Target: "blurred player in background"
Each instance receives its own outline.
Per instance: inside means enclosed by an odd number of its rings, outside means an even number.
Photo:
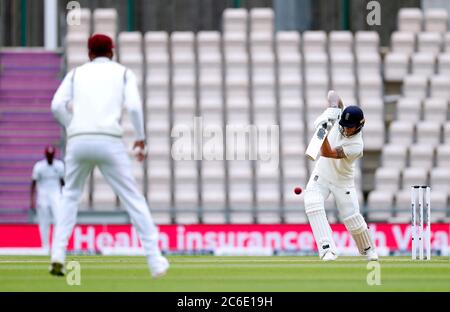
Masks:
[[[58,216],[53,238],[50,274],[63,275],[66,249],[70,235],[76,222],[77,209],[87,177],[94,167],[98,167],[105,179],[119,197],[121,202],[127,210],[138,233],[146,255],[148,264],[153,277],[164,275],[169,267],[169,262],[161,254],[158,244],[158,230],[154,223],[144,196],[139,193],[137,184],[132,174],[130,159],[121,137],[123,131],[120,123],[123,105],[126,107],[136,132],[134,147],[136,158],[142,162],[146,155],[146,147],[142,106],[135,75],[125,67],[113,61],[113,43],[110,37],[101,34],[97,34],[88,39],[89,57],[91,61],[69,72],[57,90],[52,102],[52,111],[60,123],[66,127],[67,132],[66,167],[66,185],[63,190],[61,212]]]
[[[30,206],[32,210],[37,212],[40,234],[42,246],[45,250],[49,250],[49,232],[52,221],[52,216],[56,219],[61,192],[61,187],[64,186],[64,165],[62,161],[55,158],[55,149],[52,145],[45,148],[45,159],[39,161],[34,165],[32,175],[31,193]],[[36,197],[36,188],[37,190],[37,200]]]
[[[344,109],[338,122],[336,122],[338,117],[326,111],[315,120],[314,124],[315,128],[331,120],[332,125],[328,136],[323,143],[320,154],[306,188],[304,200],[305,208],[318,248],[320,258],[326,261],[335,260],[338,255],[335,243],[332,237],[332,231],[325,213],[324,204],[330,193],[333,194],[340,217],[347,229],[351,234],[360,253],[366,256],[368,260],[379,260],[374,244],[365,221],[359,210],[358,195],[355,187],[354,176],[355,161],[363,156],[363,140],[361,131],[365,122],[363,112],[358,106],[349,106]],[[327,97],[331,107],[338,107],[337,103],[342,102],[336,92],[330,91]]]

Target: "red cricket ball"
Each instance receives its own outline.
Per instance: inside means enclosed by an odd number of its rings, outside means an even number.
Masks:
[[[295,187],[294,191],[296,195],[297,193],[297,195],[301,194],[302,190],[302,188],[300,187]]]

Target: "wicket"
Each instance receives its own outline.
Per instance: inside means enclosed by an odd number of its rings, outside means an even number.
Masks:
[[[427,260],[431,260],[431,224],[430,220],[431,214],[431,203],[430,196],[431,190],[429,186],[411,186],[411,221],[412,243],[412,260],[417,260],[417,249],[419,249],[419,260],[424,260],[424,249],[426,249],[426,254],[425,256]],[[424,232],[424,204],[425,206],[426,226]],[[417,210],[419,210],[418,219],[417,221]]]

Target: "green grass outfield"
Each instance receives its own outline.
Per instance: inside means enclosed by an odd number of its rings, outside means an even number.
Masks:
[[[381,285],[368,286],[367,275],[374,271],[368,269],[366,260],[359,257],[342,257],[334,262],[323,262],[314,257],[225,257],[203,256],[170,256],[171,269],[165,277],[155,280],[150,278],[145,258],[139,257],[70,256],[67,260],[79,261],[81,268],[81,286],[67,286],[66,277],[53,277],[48,272],[48,258],[33,256],[0,256],[0,292],[10,291],[165,291],[191,292],[196,291],[289,291],[450,291],[450,257],[435,257],[430,261],[413,261],[405,257],[383,257],[380,262]]]

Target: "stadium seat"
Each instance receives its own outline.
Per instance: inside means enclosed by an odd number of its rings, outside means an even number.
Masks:
[[[303,138],[303,134],[298,132],[283,132],[283,137],[281,137],[282,147],[282,148],[281,152],[283,157],[303,157],[304,151],[305,151],[305,147]]]
[[[398,100],[396,107],[396,119],[399,120],[409,121],[416,122],[421,119],[421,100],[417,98],[413,97],[403,97]]]
[[[248,10],[241,8],[226,8],[223,13],[223,29],[224,33],[238,33],[247,34],[247,28]]]
[[[360,97],[358,102],[364,113],[366,120],[375,120],[384,121],[384,106],[383,99],[380,97],[362,97],[361,94],[361,90],[360,93]]]
[[[228,62],[230,58],[247,56],[247,39],[246,34],[242,33],[224,33],[223,36],[224,54],[226,62]]]
[[[357,31],[355,37],[355,51],[357,55],[362,54],[377,54],[378,56],[379,42],[380,40],[379,35],[376,31]]]
[[[410,55],[410,54],[414,53],[415,49],[416,41],[415,34],[410,31],[396,31],[391,34],[391,51],[395,53],[396,52],[398,53]]]
[[[278,57],[278,71],[279,71],[278,75],[280,83],[287,81],[297,80],[301,84],[302,77],[301,58],[300,54],[299,53],[295,54],[285,54],[283,58]]]
[[[326,51],[327,39],[327,34],[323,31],[305,31],[303,34],[303,52],[306,54],[313,53],[325,53]]]
[[[182,209],[187,208],[192,209],[197,208],[199,204],[198,191],[198,173],[196,163],[195,161],[187,160],[174,161],[174,204],[177,208]]]
[[[427,185],[428,181],[428,170],[425,168],[417,167],[419,168],[413,167],[409,167],[402,170],[402,189],[405,190],[409,190],[412,185]]]
[[[381,190],[375,190],[370,192],[368,196],[367,207],[367,219],[372,222],[376,221],[380,221],[385,222],[392,216],[392,208],[394,204],[394,191],[387,189]]]
[[[366,76],[380,76],[381,72],[381,59],[379,54],[372,52],[373,53],[367,52],[360,52],[356,54],[357,66],[357,74],[360,79]]]
[[[200,31],[197,35],[198,66],[199,74],[199,81],[204,82],[211,80],[218,81],[222,81],[222,59],[220,46],[221,42],[221,37],[219,32],[213,31]]]
[[[329,51],[331,56],[335,53],[341,53],[348,54],[346,53],[352,54],[353,52],[353,36],[352,32],[348,31],[331,31],[329,34]]]
[[[251,59],[252,59],[252,81],[256,84],[261,82],[274,84],[275,80],[274,78],[275,76],[274,69],[275,71],[274,64],[274,57],[273,53],[271,54],[259,54],[261,55],[254,54]]]
[[[104,8],[106,9],[94,9],[93,19],[94,33],[100,33],[105,34],[111,37],[115,42],[116,34],[117,34],[118,16],[116,9],[110,9]]]
[[[276,31],[276,45],[278,57],[279,60],[289,59],[293,56],[296,57],[300,55],[301,47],[301,42],[300,33],[296,31]]]
[[[274,209],[280,207],[280,198],[279,185],[280,181],[279,174],[279,168],[276,164],[266,163],[261,161],[257,161],[256,167],[255,178],[257,182],[256,187],[256,203],[259,211],[267,209]]]
[[[448,112],[448,108],[447,101],[443,98],[427,98],[424,102],[424,110],[423,108],[424,116],[424,120],[429,121],[433,121],[438,123],[442,123],[446,121]]]
[[[202,202],[203,210],[206,211],[214,210],[216,211],[225,209],[226,205],[225,180],[225,166],[224,162],[220,160],[212,161],[208,160],[204,160],[201,165],[202,191]]]
[[[248,57],[244,53],[240,55],[234,55],[231,57],[227,57],[225,67],[225,73],[226,81],[229,82],[245,81],[248,82]]]
[[[450,78],[446,75],[435,75],[437,76],[432,76],[430,80],[430,96],[433,97],[441,97],[450,100]]]
[[[401,31],[405,31],[412,32],[416,33],[422,31],[423,14],[421,9],[417,8],[402,8],[399,10],[398,17],[398,29]]]
[[[199,60],[210,58],[214,58],[221,53],[220,46],[221,36],[220,32],[216,31],[198,31],[197,36],[198,54]]]
[[[433,168],[430,172],[430,185],[433,191],[438,190],[442,191],[448,194],[450,194],[450,176],[448,173],[448,167],[435,167],[437,168]]]
[[[409,146],[410,164],[411,167],[419,167],[427,169],[431,169],[434,164],[434,151],[435,151],[434,147],[427,144],[413,144]]]
[[[365,140],[364,145],[364,150],[369,151],[381,151],[384,144],[385,138],[385,130],[384,121],[380,120],[367,120],[364,126],[363,133],[365,137],[370,138],[370,140]]]
[[[403,95],[406,97],[412,97],[420,99],[423,99],[427,97],[428,85],[428,81],[426,76],[422,75],[409,75],[404,78],[403,83]]]
[[[392,144],[388,144],[383,147],[381,159],[382,165],[383,167],[398,168],[402,169],[406,167],[407,163],[408,155],[408,150],[407,146],[403,145]]]
[[[89,61],[88,52],[86,43],[89,37],[88,35],[82,32],[71,32],[67,34],[65,41],[66,48],[67,66],[68,71]]]
[[[447,141],[446,143],[448,144],[443,144],[438,146],[436,149],[436,166],[440,168],[450,168],[450,143],[449,145]]]
[[[274,13],[273,9],[269,8],[252,8],[250,11],[250,33],[262,33],[273,34],[274,30]]]
[[[226,218],[226,216],[224,212],[209,211],[204,211],[202,215],[202,222],[206,224],[227,224],[228,222]]]
[[[194,42],[194,33],[185,31],[187,32],[173,32],[170,39],[171,41],[171,49],[173,69],[173,78],[174,82],[183,80],[194,81],[195,79],[195,65]]]
[[[389,129],[389,143],[394,144],[404,145],[408,145],[412,143],[414,138],[414,123],[410,121],[397,120],[392,122]]]
[[[67,23],[67,34],[70,35],[75,33],[85,35],[83,36],[89,37],[91,30],[91,10],[87,8],[81,8],[77,10],[69,10],[67,14],[67,20],[71,20],[78,19],[80,23]]]
[[[147,86],[154,81],[160,81],[169,86],[169,63],[168,40],[168,34],[165,32],[147,32],[144,37],[145,47],[146,61],[147,65],[146,71],[147,75],[146,80]]]
[[[300,110],[296,111],[287,111],[289,112],[283,111],[281,113],[281,136],[283,137],[286,135],[290,135],[297,136],[301,138],[303,137],[304,133],[304,128],[303,115]]]
[[[348,75],[337,74],[332,76],[332,86],[331,88],[335,90],[339,90],[339,94],[346,105],[357,105],[355,92],[356,86],[356,82],[354,76],[349,74]]]
[[[253,31],[250,35],[250,54],[253,58],[254,57],[262,55],[267,55],[271,56],[274,54],[273,45],[273,34],[271,33],[253,33]]]
[[[448,199],[448,195],[449,193],[445,191],[436,189],[433,188],[433,190],[430,195],[431,199],[430,199],[432,207],[431,209],[433,209],[431,215],[431,219],[430,217],[431,222],[445,222],[448,220],[447,217],[447,213],[446,211],[449,203]]]
[[[364,99],[370,99],[374,98],[377,99],[382,98],[383,94],[383,84],[382,79],[380,74],[372,74],[366,73],[358,76],[358,85],[359,95],[360,101]]]
[[[328,77],[326,76],[318,75],[315,75],[308,77],[306,81],[306,87],[308,106],[311,101],[311,99],[321,99],[322,101],[327,98],[326,97],[328,90]],[[324,105],[322,105],[323,109]],[[309,115],[309,110],[308,113]]]
[[[304,55],[305,65],[305,72],[307,82],[309,78],[313,78],[313,77],[318,75],[326,77],[328,76],[328,56],[326,53],[322,52],[317,52],[313,53],[307,53]]]
[[[173,104],[174,108],[182,108],[186,110],[188,109],[194,111],[195,109],[196,92],[195,89],[195,80],[188,80],[188,77],[179,77],[184,79],[180,79],[173,81],[173,90],[172,88],[173,96]],[[175,113],[179,113],[176,110]]]
[[[171,188],[170,181],[158,181],[154,183],[150,178],[148,185],[147,196],[148,203],[151,209],[162,209],[169,210],[171,206],[171,195],[172,193]]]
[[[333,76],[337,75],[339,76],[354,75],[354,57],[352,53],[337,52],[333,52],[335,53],[330,54],[331,72]]]
[[[449,144],[450,144],[450,121],[447,121],[443,126],[443,135],[444,143]]]
[[[416,53],[411,56],[412,70],[412,74],[415,75],[423,75],[428,77],[434,74],[435,72],[435,67],[436,59],[434,54],[430,52],[420,52]]]
[[[230,218],[230,223],[235,224],[252,224],[257,221],[256,220],[254,216],[254,214],[252,210],[248,210],[231,209]]]
[[[374,180],[376,190],[389,190],[393,192],[394,192],[399,189],[400,177],[400,168],[386,167],[380,167],[376,169],[375,174],[375,182]]]
[[[132,70],[136,76],[139,85],[142,86],[142,82],[144,81],[144,69],[143,40],[141,32],[121,32],[118,37],[119,51],[119,57],[120,63]]]
[[[408,187],[395,193],[395,217],[390,221],[397,223],[406,223],[411,222],[411,191],[410,187]]]
[[[409,55],[402,53],[397,53],[388,53],[385,58],[384,67],[385,79],[390,82],[393,81],[402,81],[405,76],[407,75],[409,66]]]
[[[149,133],[150,139],[148,143],[149,155],[153,157],[159,157],[157,158],[167,157],[170,153],[170,139],[169,135],[168,137],[169,131],[162,133],[163,132],[157,133],[151,132],[148,128],[147,130]]]
[[[442,8],[431,8],[427,10],[426,10],[424,14],[425,20],[425,31],[431,32],[435,32],[444,33],[447,31],[448,27],[448,11]]]
[[[441,131],[442,125],[433,121],[421,121],[423,122],[419,122],[416,126],[417,138],[417,143],[423,144],[427,144],[433,146],[439,145],[441,141]]]
[[[447,77],[450,73],[450,53],[448,52],[444,53],[442,53],[438,55],[437,60],[438,60],[438,64],[437,66],[439,75],[447,75]]]
[[[110,185],[103,181],[102,182],[96,181],[98,182],[94,182],[94,187],[92,197],[92,206],[94,210],[99,211],[113,211],[119,209],[119,202]]]
[[[395,219],[391,221],[398,222],[404,222],[406,223],[411,222],[411,192],[410,187],[401,191],[396,194],[396,211],[397,211]],[[431,216],[431,222],[442,221],[445,217],[445,212],[444,207],[447,207],[447,193],[442,191],[433,189],[430,195],[431,207],[432,211]]]
[[[147,107],[159,107],[168,110],[169,106],[169,83],[165,77],[161,77],[160,79],[155,75],[154,79],[148,79],[148,76],[146,82],[147,83],[146,90],[147,90],[146,94],[147,98]]]
[[[302,102],[303,95],[302,86],[302,82],[301,77],[296,77],[292,75],[293,76],[282,76],[279,78],[286,77],[284,78],[279,80],[279,87],[280,103],[288,102],[292,99],[297,101],[298,102]]]
[[[425,52],[432,53],[436,55],[441,51],[442,47],[442,38],[441,34],[434,32],[423,32],[418,34],[417,35],[417,39],[418,51],[421,52]]]
[[[445,52],[450,52],[450,32],[448,32],[444,34],[444,38]]]
[[[212,79],[206,80],[201,80],[199,83],[199,107],[202,113],[208,111],[213,111],[222,114],[223,104],[222,83],[220,80],[216,80]]]

